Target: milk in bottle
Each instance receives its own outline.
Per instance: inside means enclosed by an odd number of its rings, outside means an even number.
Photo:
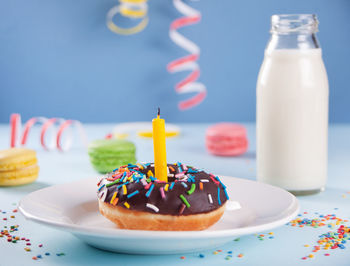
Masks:
[[[318,27],[318,23],[315,15],[273,15],[272,20],[271,39],[265,51],[265,57],[259,73],[257,84],[257,180],[284,188],[296,194],[309,194],[318,192],[325,187],[327,176],[327,142],[328,120],[328,82],[327,75],[322,58],[322,52],[315,35]]]

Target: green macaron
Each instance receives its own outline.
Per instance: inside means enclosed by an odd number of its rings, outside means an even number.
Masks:
[[[136,156],[135,154],[136,150],[135,146],[132,142],[120,139],[99,139],[91,142],[88,147],[88,153],[90,157],[90,161],[97,172],[104,173],[110,172],[119,167],[123,165],[132,164],[136,164]]]

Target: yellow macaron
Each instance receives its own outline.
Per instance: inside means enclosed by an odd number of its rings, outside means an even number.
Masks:
[[[37,160],[36,153],[34,150],[22,148],[13,148],[9,149],[0,151],[0,186],[14,186],[26,184],[30,183],[36,180],[39,172],[39,168],[37,164]]]

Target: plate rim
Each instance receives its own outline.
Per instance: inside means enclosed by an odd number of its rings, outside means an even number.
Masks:
[[[58,229],[68,231],[74,234],[89,235],[89,236],[93,235],[108,238],[125,238],[150,239],[148,238],[157,239],[168,239],[166,238],[179,239],[187,238],[196,239],[229,238],[231,237],[252,234],[263,231],[272,229],[283,225],[287,223],[295,217],[296,217],[300,210],[299,200],[291,193],[281,188],[267,184],[247,179],[228,176],[220,176],[221,179],[232,178],[247,182],[253,182],[265,186],[269,186],[289,194],[292,198],[292,202],[285,211],[290,212],[287,216],[277,220],[259,225],[242,227],[231,229],[227,229],[216,231],[208,231],[204,230],[200,231],[160,231],[140,230],[118,229],[119,228],[112,229],[87,227],[75,224],[70,224],[59,221],[52,221],[45,218],[42,218],[32,214],[23,207],[25,200],[33,194],[54,187],[68,185],[77,182],[91,182],[92,178],[88,178],[67,183],[58,184],[34,191],[23,197],[19,202],[18,209],[23,216],[28,220],[44,225]]]

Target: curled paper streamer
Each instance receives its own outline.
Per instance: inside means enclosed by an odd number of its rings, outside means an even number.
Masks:
[[[126,35],[130,35],[135,34],[143,30],[147,25],[149,20],[147,14],[148,9],[147,0],[119,0],[120,4],[111,8],[107,14],[107,27],[113,32],[119,34]],[[135,27],[125,28],[121,27],[114,23],[113,19],[118,13],[125,17],[132,19],[142,19]]]
[[[180,110],[185,110],[193,107],[201,103],[205,99],[207,92],[205,85],[199,82],[196,82],[200,75],[200,69],[197,60],[199,59],[200,49],[196,44],[182,35],[177,31],[179,28],[200,22],[201,18],[201,13],[179,0],[173,0],[173,3],[176,9],[184,16],[177,19],[171,23],[169,34],[171,40],[176,44],[191,54],[183,57],[182,57],[171,62],[167,65],[167,69],[170,73],[174,73],[182,71],[191,71],[191,73],[183,80],[175,85],[176,92],[180,94],[197,92],[194,96],[189,99],[180,102],[178,106]]]
[[[87,138],[84,130],[82,125],[79,121],[75,120],[66,120],[62,118],[57,118],[35,117],[29,119],[24,125],[22,132],[21,126],[22,128],[21,118],[20,114],[12,114],[10,118],[10,128],[11,132],[10,137],[10,147],[25,146],[31,129],[35,124],[42,124],[40,132],[40,142],[42,147],[47,150],[52,150],[56,148],[61,151],[65,151],[69,150],[72,144],[73,137],[72,136],[72,127],[76,128],[81,140],[86,147],[87,143]],[[63,139],[63,134],[65,136]]]

